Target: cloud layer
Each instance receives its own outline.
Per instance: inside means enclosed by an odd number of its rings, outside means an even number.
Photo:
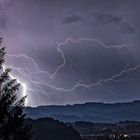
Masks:
[[[139,45],[140,26],[139,22],[139,7],[140,3],[137,1],[133,1],[128,0],[124,1],[120,0],[116,1],[108,0],[107,1],[101,0],[74,0],[70,1],[64,0],[56,1],[58,0],[29,0],[7,0],[9,1],[0,0],[0,32],[4,38],[3,45],[7,46],[8,55],[6,62],[7,65],[12,66],[14,75],[27,84],[28,90],[29,105],[56,104],[65,104],[78,103],[90,101],[103,101],[107,102],[126,101],[140,98],[139,93],[139,61],[139,56],[140,52]]]

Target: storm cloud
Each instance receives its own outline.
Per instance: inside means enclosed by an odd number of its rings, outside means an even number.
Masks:
[[[110,24],[108,23],[120,24],[122,22],[122,18],[121,17],[109,14],[106,14],[102,13],[104,14],[98,13],[96,14],[95,15],[95,19],[98,23],[103,24]]]
[[[140,45],[139,38],[140,30],[139,11],[140,1],[120,0],[116,1],[108,0],[70,0],[72,1],[64,0],[56,1],[58,0],[12,0],[4,1],[4,0],[0,2],[0,31],[3,38],[3,45],[7,47],[7,54],[6,65],[13,68],[12,74],[28,85],[27,86],[27,92],[29,100],[28,104],[34,106],[48,104],[69,104],[93,101],[103,101],[107,102],[124,101],[128,101],[140,98],[138,82],[140,82],[139,71],[139,66],[140,62],[139,57],[140,52],[139,45]]]
[[[69,24],[79,22],[84,22],[84,19],[81,17],[77,15],[71,14],[73,15],[68,15],[68,16],[64,18],[62,23],[65,24]]]

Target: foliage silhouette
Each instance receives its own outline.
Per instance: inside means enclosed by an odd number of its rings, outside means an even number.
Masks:
[[[3,65],[5,61],[5,57],[6,51],[5,53],[5,48],[1,48],[0,51],[0,69],[2,74],[0,76],[0,140],[31,140],[32,134],[32,129],[31,125],[26,122],[25,119],[25,115],[23,112],[25,100],[26,97],[24,97],[19,100],[17,100],[17,91],[19,90],[20,84],[21,83],[17,83],[16,79],[11,79],[9,74],[11,71],[11,69],[9,68],[4,70],[4,69]],[[2,41],[2,40],[0,37],[0,46]]]

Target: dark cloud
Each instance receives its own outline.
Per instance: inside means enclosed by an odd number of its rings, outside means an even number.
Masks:
[[[121,17],[116,15],[110,14],[101,13],[97,13],[94,15],[94,19],[93,21],[94,25],[98,25],[97,26],[101,25],[101,26],[103,25],[114,24],[118,27],[119,31],[122,31],[124,33],[131,34],[135,32],[134,28],[129,25],[128,21],[124,21],[126,20]]]
[[[51,86],[68,89],[72,88],[77,83],[88,84],[95,83],[101,79],[105,79],[117,74],[126,69],[131,68],[140,63],[139,59],[135,60],[140,54],[140,43],[139,39],[140,33],[140,28],[139,11],[140,1],[120,0],[115,1],[109,0],[70,0],[72,1],[66,0],[20,0],[0,0],[1,7],[0,8],[0,26],[1,30],[4,35],[4,40],[3,44],[7,47],[8,54],[24,54],[34,59],[34,60],[21,57],[22,58],[8,57],[6,63],[17,68],[24,68],[20,73],[14,70],[13,74],[18,77],[20,77],[23,82],[27,83],[29,97],[32,105],[47,104],[62,104],[91,101],[127,101],[134,97],[139,98],[139,72],[136,70],[124,74],[116,80],[122,80],[118,81],[102,82],[103,87],[98,86],[92,88],[91,92],[85,87],[80,86],[74,90],[68,92],[55,89]],[[71,38],[75,40],[75,43],[69,41],[60,47],[62,50],[66,59],[65,66],[63,66],[64,62],[62,55],[56,44],[61,42],[65,42],[66,38]],[[128,48],[125,47],[121,48],[107,48],[104,46],[112,46],[114,45],[127,45]],[[47,85],[40,84],[35,85],[27,78],[31,76],[32,80],[45,83]],[[59,66],[60,68],[53,79],[51,81],[47,73],[53,74],[56,71]],[[81,38],[88,38],[87,40],[81,41],[76,43],[76,40]],[[32,62],[36,62],[41,73],[37,72],[36,65],[36,64]],[[97,40],[99,41],[91,41],[90,39]],[[27,77],[24,76],[20,74],[26,74]],[[45,74],[44,71],[48,71]]]
[[[129,23],[121,23],[120,30],[122,32],[128,34],[133,34],[135,31],[136,30],[132,27],[127,24]]]
[[[110,14],[101,13],[97,13],[96,15],[95,13],[95,21],[96,19],[97,23],[102,24],[111,24],[109,23],[120,24],[122,22],[122,18],[118,16]]]
[[[79,22],[83,22],[84,20],[82,17],[74,14],[70,15],[69,15],[64,18],[62,22],[64,24],[69,24]]]

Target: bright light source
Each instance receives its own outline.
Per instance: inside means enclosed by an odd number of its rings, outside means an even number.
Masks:
[[[11,74],[8,75],[12,78],[10,79],[17,79],[17,82],[21,84],[22,90],[22,95],[23,97],[27,95],[27,88],[26,84],[21,81],[16,77],[15,77]],[[27,104],[27,97],[25,100],[25,107]],[[3,66],[3,70],[7,69],[6,68],[6,66]]]

